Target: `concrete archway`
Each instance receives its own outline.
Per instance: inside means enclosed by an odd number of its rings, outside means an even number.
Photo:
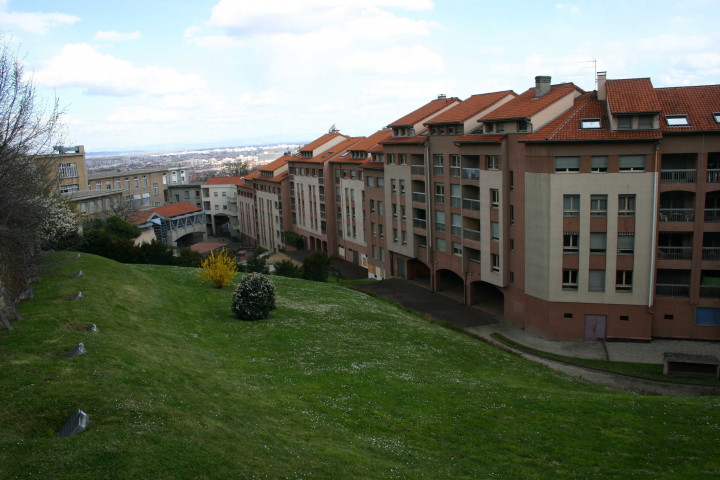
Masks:
[[[409,259],[407,263],[407,278],[429,289],[431,288],[431,277],[432,273],[430,267],[418,259]]]
[[[470,304],[471,304],[491,313],[501,316],[504,315],[504,293],[497,287],[489,283],[482,281],[478,281],[470,283]]]
[[[436,273],[436,281],[435,283],[437,292],[445,295],[464,303],[465,299],[464,291],[465,285],[464,280],[457,274],[451,270],[443,269],[439,269]]]

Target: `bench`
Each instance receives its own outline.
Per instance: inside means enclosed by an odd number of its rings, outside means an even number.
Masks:
[[[710,355],[701,355],[678,353],[666,353],[664,355],[664,367],[663,374],[666,376],[674,375],[687,376],[696,376],[714,378],[720,378],[720,362],[717,357]]]

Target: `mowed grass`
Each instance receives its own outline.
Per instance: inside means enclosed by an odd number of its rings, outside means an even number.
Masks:
[[[565,377],[379,300],[341,286],[274,277],[278,307],[266,321],[248,323],[234,319],[229,308],[231,289],[215,290],[197,280],[193,268],[124,265],[89,255],[53,254],[33,299],[21,305],[25,320],[0,333],[0,478],[146,478],[150,479],[201,478],[413,478],[561,478],[716,478],[720,473],[720,399],[645,397],[605,389]],[[88,431],[70,438],[56,439],[57,431],[78,407],[90,417]],[[63,357],[79,342],[85,343],[88,354],[71,360]],[[84,330],[92,323],[99,325],[98,334]],[[71,278],[80,268],[86,273],[82,279]],[[80,289],[84,299],[68,301]]]

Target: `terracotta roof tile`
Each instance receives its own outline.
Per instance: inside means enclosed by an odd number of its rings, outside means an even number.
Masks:
[[[323,152],[318,156],[310,158],[294,157],[289,161],[297,163],[324,163],[339,156],[346,151],[349,147],[366,137],[345,137],[346,139],[338,144],[331,147],[326,151]]]
[[[379,170],[384,170],[384,163],[382,162],[373,162],[372,160],[368,159],[367,159],[360,165],[362,169],[369,168]]]
[[[392,137],[382,142],[383,145],[396,144],[421,144],[427,141],[428,137],[423,135],[418,135],[411,137]]]
[[[535,98],[535,87],[530,89],[481,118],[480,121],[506,120],[509,119],[527,119],[574,91],[578,91],[583,94],[584,91],[571,83],[564,83],[551,86],[551,91],[539,98]]]
[[[610,111],[614,114],[629,113],[638,113],[661,112],[661,105],[655,91],[649,78],[638,78],[632,79],[607,80],[606,83],[608,103]]]
[[[386,128],[376,132],[370,136],[363,139],[359,142],[353,145],[349,150],[356,151],[361,151],[370,152],[372,148],[376,147],[380,143],[388,139],[392,136],[392,129]]]
[[[151,211],[163,216],[164,217],[169,218],[185,214],[202,211],[198,207],[187,202],[183,202],[179,203],[165,206],[152,208]]]
[[[708,85],[704,86],[676,87],[672,88],[657,88],[656,92],[662,106],[661,128],[664,133],[674,133],[698,131],[720,131],[720,126],[713,117],[713,113],[720,112],[720,85]],[[687,115],[689,123],[688,127],[668,127],[665,115],[683,115]]]
[[[499,143],[505,138],[505,134],[496,135],[470,134],[465,135],[455,139],[455,143]]]
[[[604,104],[597,100],[597,92],[588,92],[576,98],[573,107],[538,130],[523,137],[521,141],[537,142],[556,141],[591,141],[610,141],[655,140],[662,137],[659,130],[632,130],[612,131],[609,127],[609,121]],[[581,128],[582,119],[599,118],[601,123],[601,128]]]
[[[258,170],[263,171],[268,171],[273,172],[283,166],[287,164],[288,160],[294,159],[295,157],[291,155],[284,155],[273,161],[263,166]]]
[[[154,213],[152,210],[139,210],[137,211],[133,211],[129,213],[125,216],[125,220],[129,223],[135,225],[141,225],[147,222]]]
[[[448,98],[439,98],[431,101],[425,105],[395,121],[388,125],[390,127],[412,126],[436,113],[444,108],[448,105],[459,100],[458,98],[454,97]]]
[[[444,123],[458,123],[466,121],[471,117],[485,110],[502,99],[510,95],[517,97],[517,94],[511,90],[474,95],[433,118],[424,125]]]
[[[311,142],[300,148],[300,151],[313,151],[318,148],[325,144],[331,140],[337,137],[341,137],[348,138],[348,137],[339,133],[328,133]]]
[[[203,185],[242,185],[243,181],[242,177],[236,176],[220,176],[216,177],[213,177],[207,180]]]

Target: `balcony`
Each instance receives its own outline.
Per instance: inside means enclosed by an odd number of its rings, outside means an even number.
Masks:
[[[715,208],[713,209],[705,209],[704,218],[705,222],[720,222],[720,209]]]
[[[661,183],[696,183],[697,172],[695,169],[661,169]]]
[[[473,230],[465,228],[466,229],[463,229],[464,238],[473,241],[480,242],[481,240],[481,232],[477,230]]]
[[[720,299],[720,286],[710,285],[700,285],[700,290],[699,294],[700,298],[705,298]]]
[[[658,283],[656,286],[656,296],[661,297],[688,298],[689,294],[689,285],[685,284],[662,284]]]
[[[658,246],[658,259],[671,260],[691,260],[692,254],[692,247],[684,247],[662,246]]]
[[[694,222],[695,216],[694,208],[659,208],[659,222]],[[718,220],[714,221],[720,221],[720,209],[717,209],[717,214]],[[706,210],[706,218],[707,216],[708,210]]]
[[[462,199],[462,208],[468,210],[480,211],[480,200],[468,199]]]
[[[412,192],[412,200],[413,202],[424,203],[426,202],[426,194],[422,192]]]
[[[462,178],[465,179],[475,180],[479,180],[480,176],[480,169],[478,168],[463,168],[462,171]]]
[[[425,169],[424,165],[412,165],[411,168],[411,175],[423,175],[423,177],[425,173]]]
[[[703,260],[720,261],[720,247],[702,247],[702,256]]]
[[[710,183],[720,183],[720,169],[708,169],[707,172],[707,182]]]
[[[413,218],[413,227],[415,228],[426,229],[426,223],[427,223],[425,219],[415,218]]]

